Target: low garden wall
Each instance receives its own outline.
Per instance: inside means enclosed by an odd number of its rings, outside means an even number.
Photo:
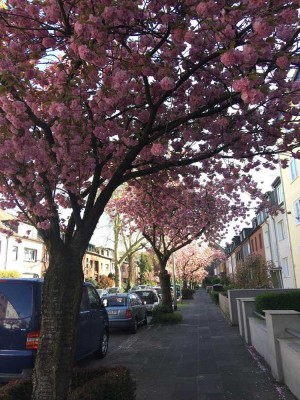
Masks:
[[[231,289],[233,290],[228,290],[229,309],[230,315],[230,320],[233,326],[234,325],[238,325],[238,312],[236,299],[239,298],[249,298],[254,297],[260,294],[267,293],[279,293],[289,291],[297,291],[297,289]]]
[[[228,297],[224,295],[221,293],[219,293],[219,305],[223,313],[226,317],[226,318],[230,318],[229,303]]]
[[[244,326],[240,330],[241,336],[245,339],[247,343],[252,345],[255,349],[265,360],[269,364],[273,376],[277,381],[285,383],[296,397],[300,400],[300,312],[289,310],[264,310],[265,316],[260,317],[254,312],[255,308],[255,298],[238,298],[239,320],[239,324]]]

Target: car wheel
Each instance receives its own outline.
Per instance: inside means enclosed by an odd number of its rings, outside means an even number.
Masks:
[[[134,320],[134,324],[131,328],[131,330],[130,328],[131,333],[135,334],[137,332],[138,326],[138,322],[136,318]]]
[[[148,323],[147,318],[147,311],[145,314],[145,317],[143,321],[143,324],[145,327]]]
[[[95,353],[95,357],[98,359],[101,359],[105,357],[108,351],[108,331],[106,330],[104,330],[102,337],[100,341],[100,343],[99,347]]]

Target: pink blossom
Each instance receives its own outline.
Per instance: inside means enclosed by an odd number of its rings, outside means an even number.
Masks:
[[[217,121],[217,123],[218,125],[224,128],[226,128],[229,124],[229,122],[227,118],[225,117],[221,118]]]
[[[241,79],[234,81],[233,85],[233,90],[237,92],[240,92],[248,90],[251,86],[250,82],[248,78],[241,78]]]
[[[197,14],[201,17],[208,17],[212,15],[215,11],[217,8],[217,4],[212,0],[210,0],[206,2],[201,2],[197,5],[196,10]]]
[[[290,24],[293,23],[297,23],[295,22],[299,21],[299,17],[298,12],[300,12],[296,9],[289,8],[284,10],[280,13],[280,20]]]
[[[51,48],[55,47],[56,43],[55,39],[50,37],[47,37],[42,40],[43,47],[44,46],[46,48]]]
[[[289,68],[290,64],[290,62],[288,58],[289,57],[283,56],[279,57],[278,57],[276,61],[276,65],[281,69],[285,69]]]
[[[85,27],[85,26],[77,21],[76,21],[74,25],[74,29],[75,33],[79,36],[83,34]]]
[[[228,67],[235,65],[237,62],[237,57],[236,50],[232,49],[226,52],[221,55],[220,59],[223,64]]]
[[[90,56],[90,50],[84,45],[82,45],[78,47],[78,53],[81,59],[84,60],[88,60]]]
[[[160,85],[162,89],[166,91],[174,89],[175,85],[175,83],[173,79],[169,77],[165,77],[160,81]]]
[[[264,100],[264,96],[261,91],[260,91],[256,89],[250,89],[252,90],[247,90],[242,92],[241,96],[242,100],[246,103],[255,104],[259,103]]]
[[[160,156],[164,154],[165,150],[163,146],[162,145],[158,143],[153,143],[151,149],[151,153],[156,156]]]
[[[264,0],[248,0],[249,6],[251,8],[261,8],[265,6],[266,5],[266,1]]]
[[[255,33],[256,34],[261,37],[264,38],[268,37],[272,32],[273,30],[272,26],[265,20],[263,19],[259,19],[259,18],[255,20],[252,25]]]
[[[48,220],[44,220],[46,221],[40,222],[38,223],[37,226],[39,229],[46,230],[50,228],[50,221]]]
[[[254,65],[257,61],[258,57],[257,51],[251,46],[249,45],[245,45],[242,52],[242,56],[243,64],[248,67],[250,67]]]

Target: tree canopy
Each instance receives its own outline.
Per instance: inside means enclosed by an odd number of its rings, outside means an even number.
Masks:
[[[289,78],[299,66],[299,20],[297,0],[245,0],[241,1],[143,0],[96,1],[86,0],[5,0],[0,7],[0,207],[18,207],[24,220],[37,228],[49,251],[49,266],[42,295],[49,300],[43,303],[41,337],[34,378],[33,398],[37,400],[65,399],[68,388],[75,344],[76,328],[82,285],[82,258],[96,225],[115,189],[126,182],[167,169],[173,170],[197,163],[189,172],[194,175],[216,175],[233,178],[259,167],[260,162],[254,155],[262,154],[266,165],[274,159],[274,154],[280,151],[292,151],[299,143],[299,125],[296,121],[299,111],[299,82]],[[68,218],[61,212],[63,208],[70,210]],[[234,166],[230,160],[242,161]]]

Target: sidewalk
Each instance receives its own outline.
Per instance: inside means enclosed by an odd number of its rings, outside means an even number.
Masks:
[[[188,305],[181,308],[183,315],[183,323],[173,326],[150,326],[131,336],[122,347],[108,354],[102,365],[123,365],[128,367],[136,377],[137,385],[137,400],[294,400],[295,398],[285,387],[275,382],[268,369],[262,361],[253,355],[253,350],[246,346],[239,334],[237,327],[232,327],[224,318],[218,306],[212,303],[209,296],[201,289],[196,292],[193,300],[185,301]]]

